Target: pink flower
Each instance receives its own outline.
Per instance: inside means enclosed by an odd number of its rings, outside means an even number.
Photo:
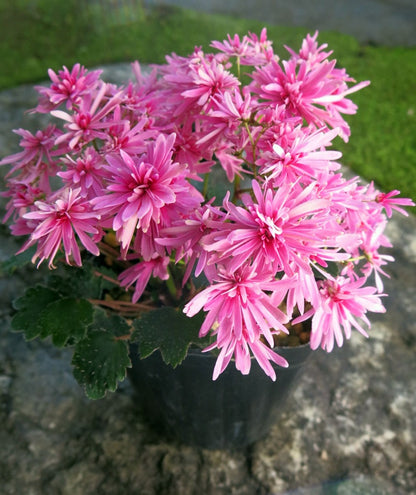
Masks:
[[[12,179],[8,183],[8,190],[1,193],[1,197],[11,197],[10,201],[6,204],[7,213],[3,219],[3,223],[13,216],[14,220],[18,220],[24,214],[35,204],[35,202],[45,197],[46,191],[31,184],[27,181]],[[22,223],[27,224],[26,219]],[[30,233],[30,229],[24,233]],[[14,234],[18,236],[22,234]]]
[[[142,257],[144,261],[149,261],[158,256],[163,258],[166,254],[166,248],[158,242],[159,238],[160,225],[155,223],[154,221],[151,221],[148,229],[145,233],[142,229],[137,229],[131,246],[130,247],[133,253]],[[121,252],[122,256],[125,256],[126,251],[122,249]]]
[[[151,277],[156,277],[162,280],[166,280],[170,277],[168,271],[169,257],[165,257],[155,256],[154,258],[148,261],[142,261],[124,270],[119,276],[121,286],[127,289],[133,284],[135,284],[135,290],[132,298],[132,302],[135,303],[139,300],[145,289]]]
[[[319,47],[317,41],[318,31],[316,31],[313,36],[307,35],[305,39],[302,42],[301,48],[298,54],[289,47],[285,46],[285,47],[294,59],[301,59],[309,62],[312,66],[317,63],[321,62],[327,58],[333,53],[332,51],[328,52],[322,51],[329,46],[325,43],[320,46]]]
[[[265,105],[274,104],[286,106],[289,115],[298,115],[319,128],[325,125],[341,129],[343,140],[348,140],[350,129],[339,113],[355,113],[356,107],[346,96],[368,85],[368,81],[362,82],[352,87],[348,88],[346,81],[351,79],[345,74],[335,69],[335,60],[330,61],[317,59],[313,65],[307,60],[293,57],[289,60],[281,62],[283,67],[274,59],[266,66],[257,68],[253,74],[254,83],[252,88],[260,97],[266,101]]]
[[[95,241],[87,234],[92,234],[98,238],[100,233],[96,226],[99,215],[92,210],[89,204],[79,195],[80,189],[73,190],[67,187],[58,195],[52,198],[48,202],[40,201],[34,202],[37,209],[24,214],[23,218],[36,221],[36,225],[29,239],[19,251],[22,252],[37,242],[37,249],[32,262],[39,258],[38,265],[49,258],[49,267],[54,267],[54,258],[63,244],[66,262],[71,265],[71,255],[77,265],[82,266],[81,258],[76,236],[87,250],[98,257],[99,251]]]
[[[93,197],[98,194],[102,193],[103,189],[104,179],[106,175],[103,171],[103,164],[104,164],[102,156],[94,150],[94,148],[90,147],[85,150],[84,154],[75,160],[69,155],[62,160],[66,166],[66,170],[60,171],[57,175],[63,179],[69,186],[80,187],[80,195],[83,197]]]
[[[228,33],[227,39],[222,42],[214,41],[209,45],[221,51],[229,56],[233,56],[241,58],[249,53],[251,53],[252,49],[249,44],[249,40],[245,35],[241,41],[238,34],[235,34],[232,38]]]
[[[336,170],[340,168],[340,164],[333,161],[338,159],[342,156],[341,152],[323,149],[332,144],[332,140],[338,135],[338,130],[336,129],[330,131],[321,129],[310,134],[306,133],[304,128],[299,127],[294,132],[293,141],[287,144],[284,148],[277,143],[273,144],[273,153],[265,154],[263,158],[257,162],[261,166],[260,173],[267,176],[272,182],[275,187],[279,186],[286,183],[291,183],[295,181],[301,176],[304,181],[306,177],[317,178],[321,171]]]
[[[235,178],[242,175],[243,169],[244,160],[234,155],[234,149],[230,148],[223,147],[216,150],[216,157],[226,174],[227,178],[230,183],[234,182]]]
[[[173,223],[172,225],[161,230],[160,237],[156,239],[157,243],[168,248],[176,249],[175,261],[178,262],[185,257],[186,263],[186,268],[183,279],[183,285],[188,280],[195,265],[195,276],[198,277],[204,270],[208,268],[209,254],[202,246],[201,241],[210,230],[209,226],[213,220],[219,221],[223,218],[220,212],[208,204],[200,207],[193,212],[187,217]]]
[[[231,257],[230,266],[237,268],[250,260],[260,270],[265,269],[275,272],[284,270],[290,277],[293,273],[292,263],[307,271],[310,259],[332,259],[334,252],[329,247],[338,243],[337,234],[342,234],[340,229],[333,230],[332,220],[326,215],[329,202],[325,199],[318,199],[312,195],[314,184],[302,190],[286,183],[275,191],[267,187],[263,189],[257,181],[252,181],[252,185],[255,201],[247,194],[242,197],[244,207],[235,205],[227,200],[223,201],[229,223],[221,226],[204,240],[204,249],[218,253],[218,259],[222,260]],[[341,253],[339,259],[346,259]]]
[[[193,124],[191,119],[182,126],[175,126],[173,131],[176,135],[175,148],[174,156],[176,161],[180,163],[186,163],[188,167],[190,176],[189,178],[199,181],[201,180],[201,175],[209,173],[212,167],[216,162],[212,159],[213,151],[210,146],[202,145],[199,141],[199,132],[196,132],[197,127]]]
[[[280,58],[274,53],[272,45],[272,41],[268,40],[267,35],[267,29],[263,27],[259,37],[254,33],[249,32],[247,37],[248,39],[255,49],[256,55],[253,57],[248,57],[248,59],[243,62],[248,65],[261,65],[264,63],[270,62],[273,59],[277,60]]]
[[[224,68],[222,64],[213,59],[210,62],[202,58],[194,63],[187,64],[186,70],[169,73],[163,78],[167,81],[174,92],[172,102],[180,104],[175,111],[175,115],[179,115],[193,108],[196,110],[201,107],[206,111],[211,107],[213,98],[227,91],[230,91],[238,87],[240,83],[237,78]],[[180,90],[180,99],[178,94]]]
[[[398,205],[411,206],[415,206],[415,203],[411,199],[407,198],[393,198],[401,192],[397,190],[393,190],[388,193],[378,193],[376,197],[376,201],[381,204],[384,208],[389,219],[392,215],[392,211],[393,209],[397,211],[406,216],[408,216],[408,214],[404,209],[399,207]]]
[[[47,70],[52,83],[49,88],[41,86],[35,87],[41,96],[39,105],[34,110],[41,113],[46,113],[65,102],[68,110],[72,109],[74,105],[78,105],[84,96],[95,89],[97,83],[102,71],[100,70],[89,72],[78,63],[73,66],[71,73],[64,65],[62,70],[57,74],[51,69]]]
[[[273,303],[278,306],[285,300],[286,306],[286,311],[288,316],[292,316],[296,307],[301,316],[305,313],[305,302],[309,303],[313,306],[317,305],[320,299],[319,292],[315,275],[311,267],[307,270],[294,266],[293,271],[298,282],[287,290],[287,294],[281,290],[275,290],[272,295]],[[282,278],[286,281],[286,276]]]
[[[216,63],[214,60],[208,65],[204,60],[199,67],[195,67],[192,75],[194,87],[184,91],[182,94],[185,98],[190,98],[195,99],[197,105],[202,106],[209,102],[211,98],[228,90],[236,89],[240,83],[232,74],[225,70],[223,65]]]
[[[129,154],[138,154],[143,153],[146,149],[146,144],[147,140],[157,137],[158,133],[154,130],[145,129],[149,122],[147,118],[141,118],[132,128],[128,120],[122,120],[120,107],[118,105],[114,111],[114,116],[115,124],[110,127],[108,131],[108,139],[102,150],[105,154],[122,150]]]
[[[13,131],[22,137],[20,141],[20,145],[24,150],[4,158],[0,161],[0,165],[16,163],[15,167],[9,171],[8,175],[10,175],[18,169],[30,163],[32,163],[34,167],[38,167],[41,162],[45,160],[49,162],[53,160],[51,157],[55,154],[52,150],[56,138],[59,134],[55,126],[49,124],[44,130],[40,130],[33,134],[29,131],[24,129],[17,129]]]
[[[374,274],[375,282],[377,289],[380,294],[383,290],[383,282],[380,275],[383,275],[389,278],[389,276],[381,267],[394,260],[392,256],[385,254],[381,254],[379,251],[381,247],[393,247],[388,240],[383,234],[386,224],[383,220],[377,219],[370,229],[363,229],[361,232],[361,243],[359,247],[364,256],[366,261],[364,265],[360,267],[361,273],[367,278],[372,274]],[[355,273],[351,276],[357,276]]]
[[[236,33],[233,38],[227,34],[227,39],[222,42],[212,41],[211,46],[221,51],[229,57],[235,56],[242,65],[255,65],[265,63],[275,56],[273,52],[271,41],[267,40],[267,31],[264,27],[259,39],[255,34],[251,33],[240,40],[240,37]]]
[[[250,93],[244,90],[242,95],[239,89],[234,89],[234,91],[229,91],[224,93],[215,98],[215,106],[211,112],[209,113],[210,117],[221,118],[223,121],[228,123],[228,127],[231,127],[234,123],[234,130],[235,128],[235,123],[239,124],[243,121],[250,119],[252,109],[251,108],[252,103],[251,100]]]
[[[175,141],[175,134],[165,137],[162,133],[155,142],[148,145],[147,153],[139,157],[133,157],[120,150],[120,156],[112,155],[107,156],[108,164],[107,168],[112,177],[107,188],[109,194],[95,198],[92,202],[96,209],[114,217],[112,223],[118,239],[124,252],[128,249],[136,229],[141,229],[145,234],[152,222],[158,225],[161,221],[163,208],[170,204],[182,202],[191,209],[199,202],[199,196],[195,195],[192,187],[186,180],[187,171],[186,166],[172,161],[173,146]]]
[[[275,279],[265,270],[258,274],[254,270],[252,266],[246,265],[233,272],[219,268],[217,278],[212,285],[200,292],[185,306],[184,311],[190,318],[202,309],[208,313],[200,330],[201,337],[210,333],[216,336],[216,343],[209,348],[218,347],[221,351],[214,372],[214,380],[225,369],[232,357],[236,358],[236,366],[243,374],[247,374],[250,369],[249,348],[265,372],[274,380],[276,376],[274,370],[269,364],[269,359],[282,366],[287,366],[286,361],[272,350],[274,346],[273,334],[288,331],[284,325],[288,320],[287,316],[272,303],[266,292],[275,289],[279,286],[287,289],[294,281],[283,282]],[[270,347],[266,350],[260,340],[263,336]]]
[[[367,281],[364,277],[355,281],[342,277],[318,282],[320,297],[320,305],[313,310],[311,341],[311,348],[315,349],[320,346],[328,352],[332,351],[335,341],[339,347],[343,344],[343,330],[347,339],[351,338],[351,327],[355,328],[364,336],[368,336],[357,319],[362,319],[370,328],[370,323],[366,316],[367,311],[377,312],[381,313],[385,311],[380,299],[381,295],[375,295],[376,289],[372,287],[362,287]]]
[[[107,85],[103,82],[98,91],[92,95],[89,92],[81,101],[79,107],[76,108],[72,115],[60,110],[53,110],[49,113],[55,117],[66,121],[65,127],[68,131],[56,139],[55,144],[59,144],[68,141],[68,145],[71,150],[75,148],[81,141],[81,144],[88,142],[96,138],[105,140],[109,137],[103,130],[113,126],[119,122],[104,119],[121,101],[122,91],[109,98],[107,102],[100,108],[107,90]]]

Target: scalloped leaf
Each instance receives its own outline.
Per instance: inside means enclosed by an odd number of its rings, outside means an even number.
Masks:
[[[36,251],[36,246],[32,246],[23,252],[19,254],[11,256],[10,258],[0,263],[0,273],[4,273],[11,274],[16,270],[30,263]]]
[[[42,315],[48,305],[58,300],[60,296],[56,291],[42,286],[36,286],[27,290],[23,296],[14,301],[13,305],[17,312],[12,319],[11,326],[14,331],[19,331],[24,332],[26,340],[31,340],[37,337],[45,338],[50,334],[45,331],[42,320]]]
[[[15,331],[20,331],[24,333],[26,340],[31,340],[37,337],[43,339],[51,335],[54,345],[60,347],[66,345],[69,341],[72,343],[81,339],[85,334],[87,326],[93,321],[93,307],[88,301],[69,297],[62,299],[60,294],[56,290],[41,286],[37,286],[27,290],[23,296],[17,299],[14,303],[14,307],[17,311],[11,322],[12,329]]]
[[[222,204],[222,199],[229,190],[232,197],[234,190],[234,184],[229,182],[226,175],[225,171],[219,163],[216,163],[211,169],[208,178],[207,197],[210,198],[215,197],[214,204],[218,205],[218,206]],[[202,192],[202,188],[204,187],[203,183],[197,181],[194,185]]]
[[[63,274],[52,273],[48,278],[48,287],[52,288],[65,296],[69,296],[85,298],[99,299],[101,296],[103,283],[103,279],[94,275],[94,268],[85,262],[81,270],[77,267],[69,266],[62,267]]]
[[[162,307],[157,309],[147,312],[133,322],[134,330],[132,336],[131,341],[137,343],[141,358],[145,358],[151,354],[157,349],[161,350],[162,357],[166,364],[171,364],[174,368],[181,363],[186,356],[189,347],[191,343],[200,343],[201,341],[198,336],[199,330],[203,321],[203,314],[199,314],[192,318],[187,317],[183,312],[172,307]]]
[[[65,298],[48,304],[40,316],[40,323],[43,327],[43,332],[52,336],[52,343],[58,347],[64,347],[69,341],[76,342],[83,338],[86,332],[87,327],[93,320],[93,306],[87,301],[83,299]]]
[[[131,334],[131,328],[124,318],[116,314],[109,315],[106,311],[98,307],[94,307],[94,320],[91,328],[94,330],[101,330],[106,331],[112,334],[116,337],[123,337]]]
[[[119,381],[125,380],[126,374],[126,368],[131,366],[129,355],[129,351],[127,341],[119,339],[110,333],[102,330],[90,331],[86,337],[76,344],[72,362],[74,369],[74,375],[79,384],[83,386],[88,397],[92,399],[98,399],[105,396],[107,390],[111,391],[115,391]]]

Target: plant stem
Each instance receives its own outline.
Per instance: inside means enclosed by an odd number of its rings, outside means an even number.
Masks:
[[[241,177],[238,175],[236,175],[234,181],[234,191],[232,201],[234,202],[239,196],[241,192],[240,187]]]
[[[167,268],[167,271],[169,275],[168,279],[166,281],[166,285],[168,289],[169,293],[176,302],[177,298],[177,290],[169,265]]]
[[[246,129],[252,146],[253,164],[252,168],[254,177],[258,176],[257,175],[257,169],[255,165],[256,158],[255,160],[256,154],[256,143],[253,138],[250,128],[247,121],[244,121],[244,125]]]
[[[204,176],[203,189],[202,193],[205,199],[207,196],[209,180],[209,175],[207,172]]]
[[[106,275],[102,273],[97,270],[98,271],[94,271],[94,275],[98,277],[100,277],[120,287],[120,283],[118,280]]]
[[[92,304],[109,308],[120,313],[131,315],[137,314],[143,311],[148,311],[155,308],[153,305],[148,305],[144,303],[136,303],[125,301],[113,300],[89,299],[87,300]]]

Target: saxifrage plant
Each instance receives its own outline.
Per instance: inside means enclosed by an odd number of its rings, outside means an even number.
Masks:
[[[8,198],[6,218],[13,235],[27,237],[12,265],[31,259],[37,266],[45,261],[53,271],[45,282],[29,289],[16,303],[12,326],[28,339],[49,337],[56,346],[74,346],[73,372],[90,398],[102,397],[108,389],[114,391],[130,365],[129,343],[137,343],[142,359],[159,348],[166,363],[176,366],[185,358],[189,345],[196,344],[218,355],[213,374],[214,381],[232,361],[241,374],[249,373],[253,356],[270,379],[277,379],[272,362],[284,367],[290,365],[279,353],[279,337],[288,333],[290,326],[310,320],[310,347],[328,350],[350,338],[353,327],[366,337],[367,312],[382,312],[384,266],[393,258],[381,250],[391,245],[384,231],[393,209],[407,215],[402,206],[415,204],[409,199],[398,198],[399,191],[379,192],[373,184],[361,184],[359,178],[346,179],[340,170],[341,152],[329,149],[337,136],[348,142],[350,130],[342,115],[356,113],[356,106],[347,96],[369,85],[368,80],[357,84],[317,41],[317,34],[305,38],[298,53],[289,48],[287,60],[279,60],[264,29],[259,37],[251,33],[211,43],[216,53],[207,53],[198,47],[188,56],[167,55],[166,62],[143,73],[138,62],[132,64],[134,79],[120,86],[103,82],[100,70],[88,71],[77,63],[71,70],[49,71],[50,87],[38,86],[39,104],[31,111],[49,114],[54,119],[45,129],[33,133],[19,128],[21,151],[3,159],[1,165],[11,165],[3,195]]]

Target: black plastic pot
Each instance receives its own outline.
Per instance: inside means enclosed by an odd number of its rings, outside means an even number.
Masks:
[[[196,349],[191,349],[186,359],[175,369],[164,363],[158,351],[142,361],[136,352],[132,352],[132,367],[129,376],[137,391],[137,396],[149,419],[168,435],[177,439],[186,444],[212,449],[230,449],[244,447],[264,437],[277,419],[277,414],[312,351],[308,345],[303,346],[279,348],[278,352],[289,361],[289,369],[275,366],[277,377],[275,383],[265,374],[253,358],[250,375],[243,375],[236,370],[232,362],[216,381],[211,380],[216,357],[208,353],[203,353]]]

